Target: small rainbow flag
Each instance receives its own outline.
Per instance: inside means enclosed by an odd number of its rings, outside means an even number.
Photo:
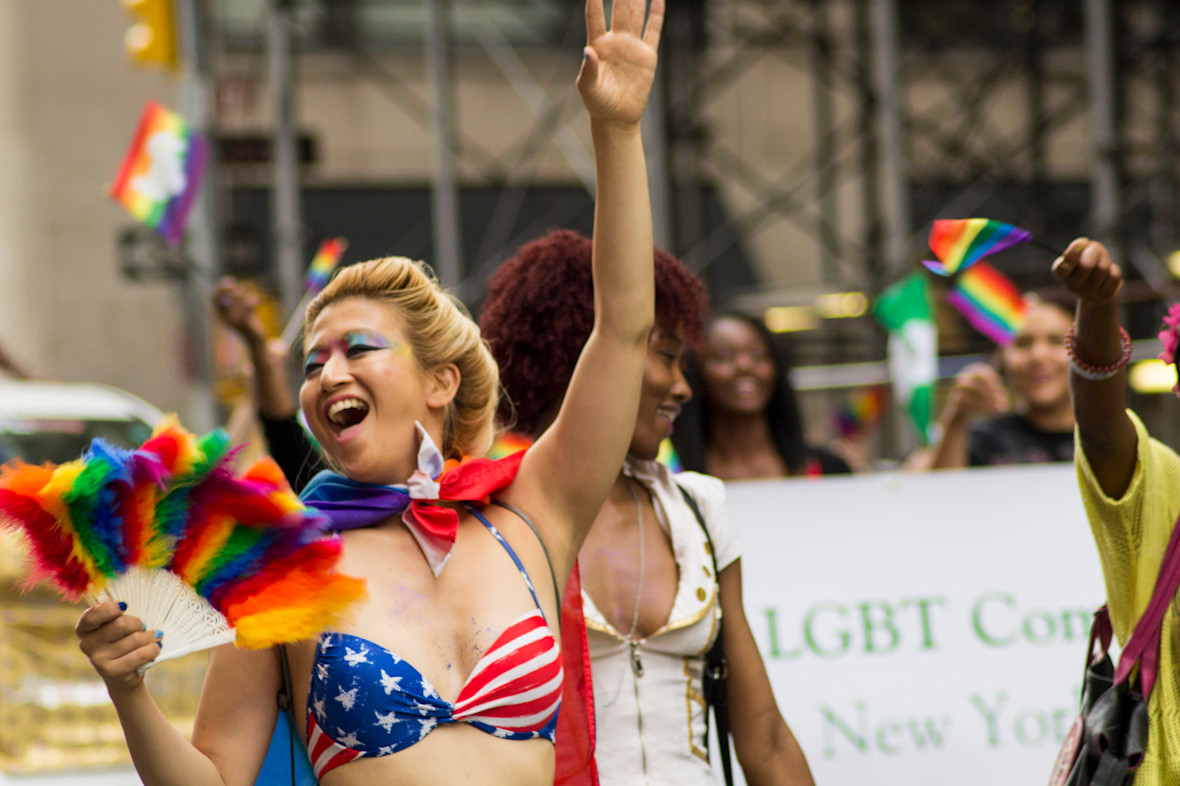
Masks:
[[[203,136],[189,127],[183,117],[153,101],[146,104],[133,139],[110,189],[110,195],[121,204],[138,220],[157,231],[175,247],[180,241],[187,216],[199,189],[208,156],[208,144]]]
[[[886,389],[884,385],[874,385],[857,391],[852,397],[836,414],[836,427],[841,437],[847,437],[857,434],[867,434],[878,424],[884,412],[887,398]]]
[[[981,262],[959,275],[947,297],[948,302],[961,312],[968,322],[977,330],[1000,345],[1007,345],[1022,327],[1027,306],[1019,289],[1005,276],[987,263]]]
[[[489,459],[497,460],[514,454],[531,446],[532,440],[525,435],[515,432],[502,432],[495,439],[487,455]]]
[[[670,439],[666,439],[661,442],[656,461],[668,467],[673,474],[684,471],[683,464],[673,444]]]
[[[307,271],[305,279],[305,289],[307,293],[314,295],[328,283],[348,244],[347,240],[343,237],[327,238],[322,242]]]
[[[1028,231],[1008,224],[986,219],[974,218],[967,219],[935,221],[929,237],[929,246],[940,261],[922,260],[923,264],[934,273],[947,276],[966,269],[983,257],[1031,240],[1033,236]]]

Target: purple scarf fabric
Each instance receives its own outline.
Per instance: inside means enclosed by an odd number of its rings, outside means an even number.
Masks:
[[[337,530],[348,530],[370,526],[390,517],[402,514],[410,505],[411,499],[406,486],[390,486],[358,482],[327,469],[317,474],[299,495],[302,503],[323,513]]]

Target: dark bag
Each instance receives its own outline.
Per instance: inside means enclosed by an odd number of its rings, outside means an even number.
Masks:
[[[709,730],[709,715],[710,709],[715,720],[725,785],[733,786],[727,695],[725,682],[728,671],[723,648],[722,625],[719,625],[714,643],[705,655],[702,682],[702,695],[706,703],[706,722],[705,743],[708,754]],[[713,576],[719,587],[719,575],[714,546],[702,514],[694,498],[682,487],[678,486],[682,495],[704,532],[713,564]]]
[[[1095,612],[1088,649],[1080,714],[1065,738],[1049,781],[1050,786],[1127,786],[1134,782],[1137,769],[1143,760],[1148,742],[1148,699],[1154,686],[1158,666],[1162,620],[1180,584],[1180,525],[1180,520],[1173,528],[1151,599],[1122,650],[1117,669],[1113,668],[1108,652],[1112,634],[1106,606]],[[1137,664],[1139,673],[1131,677]],[[1096,653],[1095,643],[1102,647]]]
[[[1060,750],[1050,781],[1050,786],[1084,786],[1101,784],[1115,786],[1133,783],[1136,769],[1142,761],[1146,747],[1148,732],[1147,704],[1141,692],[1128,681],[1116,685],[1114,666],[1108,652],[1112,634],[1107,608],[1103,606],[1095,612],[1089,641],[1087,667],[1085,671],[1080,714],[1071,727]]]

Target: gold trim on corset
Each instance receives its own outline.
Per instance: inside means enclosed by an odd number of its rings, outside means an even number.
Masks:
[[[586,627],[591,630],[606,634],[620,641],[623,641],[622,637],[611,627],[600,623],[587,616],[584,619]]]
[[[703,695],[696,687],[699,683],[700,675],[694,675],[690,668],[692,660],[701,660],[695,656],[683,656],[684,673],[686,678],[686,691],[685,689],[687,737],[689,743],[690,751],[704,762],[708,763],[708,754],[706,750],[698,746],[694,737],[692,724],[693,716],[693,703],[698,704],[701,712],[706,714],[707,708]],[[701,662],[701,669],[703,672],[703,662]]]

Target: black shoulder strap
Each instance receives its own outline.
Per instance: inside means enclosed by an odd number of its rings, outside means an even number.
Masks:
[[[706,538],[708,545],[709,552],[713,565],[715,578],[719,582],[715,550],[713,544],[710,533],[698,504],[693,496],[682,485],[676,484],[686,503],[692,511],[700,526]]]
[[[733,782],[729,742],[729,725],[726,687],[727,665],[724,655],[722,633],[724,621],[722,618],[714,643],[704,657],[704,670],[702,682],[702,691],[706,704],[706,723],[705,744],[708,755],[709,709],[716,718],[717,734],[726,786],[732,786]],[[704,533],[714,568],[713,575],[718,588],[718,603],[720,603],[720,580],[715,549],[707,525],[696,501],[684,487],[677,485],[686,503],[692,511]]]
[[[295,727],[293,715],[293,692],[291,674],[288,655],[285,645],[279,645],[283,680],[283,687],[277,699],[280,712],[291,712],[292,716],[289,723],[290,733],[290,769],[292,786],[296,786],[295,763]]]
[[[563,603],[563,598],[559,588],[552,560],[546,544],[539,531],[528,515],[518,508],[508,503],[493,499],[492,503],[513,512],[525,522],[535,535],[542,548],[550,571],[558,612],[557,624],[559,634],[561,627],[561,610]]]

